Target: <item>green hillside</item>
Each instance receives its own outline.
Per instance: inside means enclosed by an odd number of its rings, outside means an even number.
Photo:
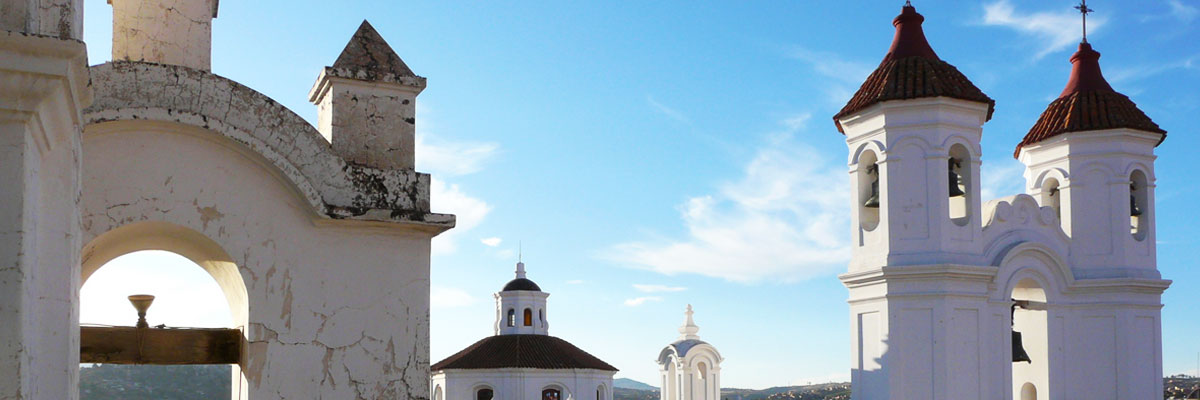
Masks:
[[[231,397],[231,367],[227,365],[142,366],[134,365],[99,364],[94,366],[80,368],[80,400],[198,400],[227,399]]]

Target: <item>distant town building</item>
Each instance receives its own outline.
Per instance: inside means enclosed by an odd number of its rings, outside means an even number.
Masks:
[[[684,323],[679,329],[680,336],[677,340],[664,348],[660,353],[657,360],[661,377],[661,400],[720,400],[720,363],[724,360],[714,346],[700,339],[698,332],[700,328],[694,323],[692,306],[688,304]]]
[[[1167,135],[1127,97],[1115,91],[1102,76],[1097,53],[1085,38],[1070,60],[1073,65],[1067,85],[1018,144],[1014,156],[1025,165],[1025,193],[988,201],[980,199],[981,126],[992,117],[995,102],[934,52],[921,29],[924,17],[908,4],[894,20],[895,36],[886,57],[834,119],[848,146],[854,250],[848,272],[840,277],[850,292],[853,399],[1162,399],[1161,295],[1171,282],[1161,277],[1156,265],[1154,149]]]
[[[517,262],[516,278],[509,282],[496,295],[495,335],[481,340],[432,366],[431,387],[433,400],[525,400],[530,399],[553,400],[612,400],[613,377],[617,369],[566,341],[548,334],[547,293],[526,276],[524,262]]]

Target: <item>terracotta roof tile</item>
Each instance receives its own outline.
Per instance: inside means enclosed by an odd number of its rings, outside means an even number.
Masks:
[[[614,367],[560,338],[544,335],[524,334],[520,335],[497,335],[480,340],[463,350],[431,366],[432,371],[452,369],[536,368],[541,369],[589,369],[611,371],[618,371]]]
[[[1089,43],[1081,43],[1079,49],[1071,59],[1073,66],[1071,76],[1066,87],[1059,97],[1049,105],[1014,151],[1014,158],[1019,156],[1021,148],[1064,133],[1122,128],[1133,129],[1162,134],[1159,144],[1166,136],[1166,131],[1162,129],[1143,112],[1128,97],[1113,90],[1102,75],[1098,61],[1100,54],[1092,49]]]
[[[839,120],[877,103],[885,101],[934,97],[947,97],[989,104],[987,119],[991,118],[996,103],[953,66],[939,58],[928,43],[921,28],[924,18],[910,6],[904,6],[901,14],[893,20],[896,31],[891,48],[881,63],[844,107],[833,118],[839,132],[844,132]]]

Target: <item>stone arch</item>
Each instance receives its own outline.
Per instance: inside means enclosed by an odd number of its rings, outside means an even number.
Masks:
[[[927,156],[935,152],[935,146],[929,142],[927,138],[921,135],[910,134],[908,135],[901,136],[894,141],[888,144],[889,151],[893,151],[896,149],[900,149],[906,146],[914,146],[920,149],[920,150],[923,155]]]
[[[122,255],[145,250],[163,250],[178,254],[198,265],[212,276],[224,294],[234,320],[235,326],[246,326],[249,306],[246,286],[236,263],[220,245],[206,236],[189,228],[166,222],[154,221],[145,221],[122,226],[97,236],[83,247],[82,255],[80,287],[84,284],[93,273],[113,259]]]
[[[1066,185],[1070,176],[1069,172],[1062,168],[1048,168],[1039,173],[1032,182],[1032,187],[1041,187],[1045,180],[1050,179],[1057,179],[1061,185]]]
[[[886,152],[887,147],[881,142],[877,140],[870,140],[872,141],[867,141],[861,144],[851,153],[848,162],[851,165],[857,164],[862,154],[867,151],[873,151],[877,157],[883,157]]]
[[[157,121],[197,127],[260,155],[294,186],[315,213],[323,217],[444,223],[452,221],[451,217],[428,213],[430,176],[410,170],[380,170],[348,163],[334,153],[329,143],[314,127],[290,110],[261,93],[213,73],[181,66],[138,62],[118,61],[91,67],[91,79],[96,101],[85,112],[86,123],[91,126],[117,121]],[[424,213],[396,213],[391,210],[420,210]]]
[[[939,147],[943,149],[947,149],[947,151],[955,145],[961,145],[967,150],[972,161],[978,162],[982,158],[981,156],[982,152],[979,143],[975,140],[968,137],[962,134],[952,134],[945,139],[940,145]]]
[[[995,280],[997,287],[992,296],[995,301],[1008,301],[1010,295],[1018,286],[1022,280],[1030,279],[1037,283],[1045,292],[1047,302],[1052,303],[1060,301],[1063,294],[1074,280],[1073,275],[1068,265],[1062,257],[1049,247],[1039,242],[1030,241],[1016,244],[1003,253],[993,264],[999,268]],[[1034,260],[1035,262],[1022,264],[1017,262],[1023,257]]]

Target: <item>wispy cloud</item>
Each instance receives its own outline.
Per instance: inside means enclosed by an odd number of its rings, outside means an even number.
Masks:
[[[671,286],[656,284],[633,284],[632,286],[637,290],[644,293],[680,292],[688,289],[685,287]]]
[[[481,223],[492,210],[492,206],[483,200],[469,195],[462,190],[457,184],[449,184],[438,178],[432,178],[430,187],[431,195],[431,208],[433,212],[455,214],[457,218],[456,227],[434,238],[431,245],[433,254],[446,254],[454,252],[457,248],[457,239]]]
[[[576,285],[584,283],[584,281],[582,280],[577,279],[575,280],[570,280],[566,282],[567,284],[572,285]]]
[[[460,289],[434,285],[431,289],[430,295],[431,307],[438,308],[453,308],[470,306],[474,303],[474,299],[467,291]]]
[[[1196,6],[1184,3],[1182,0],[1166,0],[1166,4],[1168,8],[1166,12],[1162,14],[1144,16],[1141,19],[1142,22],[1148,22],[1160,20],[1171,19],[1186,23],[1193,21],[1200,15],[1200,10]]]
[[[656,100],[653,96],[647,95],[646,100],[649,106],[654,110],[676,121],[684,123],[690,123],[690,119],[680,112],[671,107],[667,106]]]
[[[456,227],[434,238],[431,245],[433,254],[443,254],[452,253],[457,248],[456,240],[481,223],[493,208],[485,200],[471,196],[457,184],[446,181],[445,179],[475,173],[483,169],[484,165],[496,154],[499,148],[499,144],[449,140],[445,138],[431,139],[438,136],[429,134],[429,130],[437,126],[431,109],[419,102],[417,109],[418,130],[416,136],[416,166],[418,170],[433,174],[430,187],[431,207],[433,212],[454,214],[457,216]]]
[[[616,245],[608,257],[626,265],[670,275],[689,273],[748,283],[770,279],[793,281],[831,272],[841,268],[849,257],[848,238],[841,234],[849,224],[848,191],[831,189],[846,187],[846,173],[843,165],[811,147],[795,141],[791,134],[779,134],[772,137],[745,167],[741,179],[720,184],[716,193],[692,197],[679,206],[680,216],[688,234],[683,238],[634,241]]]
[[[1034,43],[1039,47],[1034,56],[1035,60],[1040,59],[1051,53],[1063,50],[1080,41],[1082,33],[1078,13],[1067,10],[1060,11],[1020,12],[1007,0],[1000,0],[984,6],[984,15],[982,21],[983,25],[1007,27],[1035,39]],[[1107,24],[1107,18],[1099,15],[1094,15],[1088,18],[1088,32],[1098,32]]]
[[[1200,68],[1200,53],[1184,59],[1171,62],[1161,62],[1150,64],[1145,64],[1130,66],[1116,66],[1107,69],[1105,75],[1108,81],[1115,83],[1121,83],[1134,82],[1161,74],[1169,71],[1182,69],[1189,70]]]
[[[644,297],[640,297],[627,299],[623,302],[625,306],[634,307],[640,306],[647,302],[655,302],[662,301],[662,297],[652,296],[648,296]]]
[[[865,63],[849,60],[836,53],[812,50],[799,46],[792,46],[787,53],[788,57],[801,61],[809,65],[815,73],[831,79],[821,89],[830,103],[839,107],[849,100],[853,94],[874,69],[874,65]]]
[[[1006,157],[1001,160],[997,160],[994,164],[990,162],[981,169],[981,197],[984,202],[989,200],[1020,193],[1025,193],[1025,180],[1024,175],[1025,165],[1011,158]]]
[[[481,239],[481,243],[487,246],[491,247],[495,247],[500,245],[502,241],[502,239],[498,237],[489,237],[491,238],[487,238]]]
[[[445,177],[466,175],[480,171],[486,162],[496,154],[500,147],[497,143],[456,141],[433,139],[429,135],[421,133],[416,136],[416,158],[418,170],[436,175]]]

